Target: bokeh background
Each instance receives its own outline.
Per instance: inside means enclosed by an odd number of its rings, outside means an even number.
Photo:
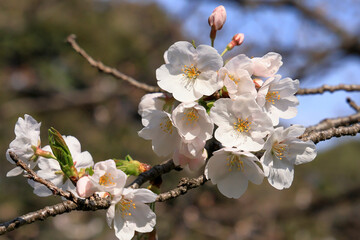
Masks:
[[[124,157],[129,154],[136,159],[153,164],[163,161],[152,152],[151,143],[138,137],[137,133],[142,127],[137,111],[139,100],[145,93],[121,81],[94,69],[65,43],[66,36],[76,33],[79,44],[96,59],[150,85],[156,85],[155,71],[163,62],[163,53],[173,42],[181,40],[195,40],[197,44],[210,44],[207,18],[217,5],[222,4],[226,7],[228,18],[222,30],[218,32],[215,47],[221,52],[235,33],[241,32],[245,34],[245,43],[224,56],[229,58],[243,52],[249,56],[261,56],[271,51],[281,53],[284,64],[279,73],[301,81],[301,87],[317,87],[323,84],[335,85],[340,83],[359,84],[360,62],[360,2],[356,0],[306,0],[300,1],[278,0],[271,1],[229,0],[218,1],[206,0],[154,0],[150,1],[90,0],[12,0],[0,2],[0,150],[3,154],[0,166],[0,221],[2,222],[61,201],[56,197],[40,198],[32,193],[32,189],[23,177],[5,178],[6,172],[13,167],[5,158],[5,151],[14,137],[13,129],[18,117],[28,113],[42,123],[42,145],[47,145],[47,129],[52,126],[65,135],[73,135],[79,139],[83,149],[91,153],[95,161]],[[174,200],[156,204],[158,239],[321,239],[325,240],[342,239],[360,239],[360,145],[358,137],[347,137],[318,144],[319,155],[313,162],[296,168],[293,186],[287,190],[279,191],[269,186],[266,180],[261,186],[251,185],[245,194],[238,200],[226,199],[210,183]],[[80,239],[116,239],[113,231],[106,226],[105,211],[92,212],[73,212],[26,226],[0,237],[1,240],[16,239]],[[296,123],[308,126],[314,124],[325,118],[343,116],[355,113],[344,101],[348,96],[360,104],[360,93],[338,93],[299,97],[300,103],[298,117],[281,123],[285,126]],[[186,176],[196,176],[201,174],[182,171],[164,175],[163,192],[175,187],[180,178]]]

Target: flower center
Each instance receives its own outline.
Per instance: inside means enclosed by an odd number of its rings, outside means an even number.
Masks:
[[[281,143],[275,142],[272,147],[272,151],[273,155],[274,155],[280,160],[282,160],[285,156],[286,158],[287,146],[287,145],[280,142]]]
[[[229,167],[229,171],[235,170],[244,172],[244,164],[242,160],[241,161],[240,156],[236,155],[230,155],[226,158],[227,162],[227,166]]]
[[[193,86],[196,79],[200,74],[201,73],[198,69],[197,67],[192,64],[190,66],[184,65],[184,67],[182,69],[183,75],[185,78],[183,81],[183,83],[186,89],[190,91]]]
[[[112,173],[105,173],[104,175],[99,178],[99,184],[103,186],[106,186],[115,185],[115,182],[113,182],[114,178],[111,174]]]
[[[172,134],[173,130],[173,126],[171,120],[168,118],[167,118],[163,120],[164,121],[160,123],[160,126],[161,130],[165,132],[165,133]]]
[[[240,79],[236,78],[235,77],[235,76],[228,74],[227,74],[229,79],[233,81],[237,86],[240,81]]]
[[[198,112],[196,109],[192,108],[192,109],[185,112],[184,113],[185,116],[181,119],[185,120],[183,119],[187,120],[186,125],[190,124],[194,124],[198,121],[199,117]]]
[[[251,129],[250,124],[251,126],[251,121],[248,121],[248,118],[247,118],[244,120],[240,118],[237,118],[237,121],[233,123],[234,125],[234,129],[238,131],[239,132],[247,132]]]
[[[194,66],[194,64],[189,65],[191,66],[184,65],[183,69],[182,67],[183,76],[184,76],[190,80],[194,80],[199,76],[200,72],[196,66]]]
[[[128,200],[123,198],[116,204],[117,209],[119,209],[121,213],[123,218],[126,216],[130,216],[132,215],[129,211],[131,208],[136,209],[136,207],[135,202],[134,204],[132,200]]]
[[[275,100],[279,100],[280,98],[279,92],[277,91],[269,91],[266,95],[265,100],[266,98],[266,101],[270,103],[275,104]]]

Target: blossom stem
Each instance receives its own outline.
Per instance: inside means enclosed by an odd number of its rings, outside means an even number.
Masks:
[[[222,52],[220,56],[223,56],[228,50],[228,48],[225,48],[223,52]]]

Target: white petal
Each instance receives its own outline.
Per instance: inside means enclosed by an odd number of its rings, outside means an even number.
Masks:
[[[248,184],[248,180],[241,171],[234,171],[230,173],[229,173],[227,177],[220,180],[217,184],[217,186],[220,192],[225,196],[229,198],[238,198],[246,191]]]
[[[23,171],[24,170],[20,167],[16,167],[14,168],[8,172],[7,172],[6,176],[8,177],[11,177],[20,175]]]
[[[136,202],[147,203],[151,203],[155,201],[157,197],[157,195],[151,191],[147,189],[135,189],[133,190],[134,196],[133,201]]]
[[[149,206],[139,202],[135,202],[136,209],[134,209],[130,208],[135,225],[136,226],[134,230],[144,233],[145,232],[151,232],[153,229],[156,223],[156,217],[155,213],[151,210]]]
[[[112,228],[112,224],[114,220],[115,214],[115,206],[116,205],[112,204],[111,205],[108,209],[106,213],[107,223],[110,228]]]

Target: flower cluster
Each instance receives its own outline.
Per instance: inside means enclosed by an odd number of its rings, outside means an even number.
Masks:
[[[130,168],[129,172],[133,171],[135,165],[140,172],[143,167],[140,163],[131,159],[131,161],[125,160],[117,160],[119,167],[113,159],[99,162],[94,165],[93,159],[90,153],[86,151],[82,152],[80,143],[74,136],[62,136],[54,129],[49,130],[50,145],[41,148],[40,143],[40,124],[28,114],[23,118],[19,118],[16,124],[15,129],[16,138],[10,144],[9,148],[6,153],[6,157],[10,162],[14,163],[10,156],[10,152],[17,154],[18,158],[28,165],[32,170],[37,165],[39,169],[35,171],[38,176],[53,183],[57,187],[65,191],[69,191],[78,197],[84,198],[89,197],[94,194],[104,197],[110,198],[111,204],[106,215],[109,226],[114,227],[116,236],[122,240],[129,240],[133,238],[135,231],[144,233],[153,231],[156,221],[156,217],[154,213],[147,204],[155,201],[158,195],[147,189],[137,189],[125,188],[127,176],[123,171],[117,168]],[[34,193],[42,197],[52,195],[52,192],[44,185],[29,179],[29,183],[34,189]],[[21,174],[23,170],[19,166],[10,171],[6,176],[15,176]]]
[[[236,34],[230,43],[221,55],[212,46],[204,45],[195,46],[191,43],[182,41],[174,43],[164,54],[164,64],[156,70],[157,83],[164,93],[154,93],[145,95],[140,102],[139,110],[144,128],[139,132],[139,136],[152,141],[153,150],[157,155],[165,157],[172,157],[175,164],[183,167],[187,166],[192,170],[196,170],[205,164],[208,154],[213,155],[208,159],[205,169],[205,176],[217,185],[220,192],[229,198],[239,198],[247,188],[248,180],[259,185],[266,176],[271,185],[278,189],[288,188],[292,182],[294,174],[294,165],[312,161],[316,155],[315,145],[310,141],[304,142],[298,138],[304,131],[303,127],[295,125],[284,130],[283,127],[277,127],[280,118],[289,119],[296,116],[298,101],[295,94],[299,88],[299,81],[283,77],[277,72],[282,65],[282,57],[277,53],[271,52],[261,57],[250,58],[243,54],[238,55],[227,61],[223,60],[222,55],[243,42],[244,38],[243,34]],[[222,26],[226,19],[223,8],[217,8],[209,19],[210,26],[214,29],[214,22]],[[205,148],[206,142],[214,137],[223,147],[217,151],[208,153]],[[254,154],[254,153],[264,153],[260,160]]]

